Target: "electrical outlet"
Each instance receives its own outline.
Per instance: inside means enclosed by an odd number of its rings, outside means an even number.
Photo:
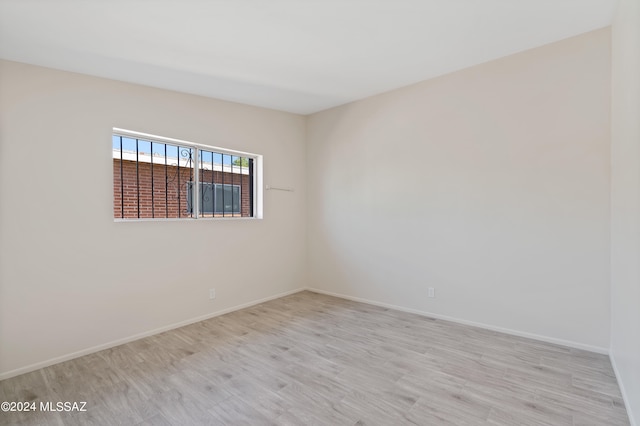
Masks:
[[[435,298],[435,289],[431,287],[429,287],[428,290],[428,297],[431,298]]]
[[[214,288],[211,288],[209,291],[209,298],[211,299],[215,299],[216,297],[216,292]]]

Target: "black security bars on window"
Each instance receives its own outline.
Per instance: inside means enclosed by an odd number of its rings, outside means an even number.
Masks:
[[[123,169],[123,162],[122,141],[122,137],[119,137],[120,155],[120,187],[121,209],[121,218],[124,218],[124,190]]]
[[[254,213],[254,189],[255,163],[253,158],[238,156],[181,145],[175,145],[119,135],[113,135],[114,185],[114,217],[123,219],[166,218],[198,217],[252,217]],[[158,167],[164,168],[164,173],[158,171]],[[160,157],[157,161],[153,157]],[[197,163],[197,169],[193,166]]]
[[[221,172],[222,180],[221,190],[222,198],[222,216],[225,217],[226,210],[225,191],[225,183],[224,162],[225,156],[223,153],[221,156],[222,160],[221,162],[221,166],[222,174]]]
[[[234,162],[236,161],[233,155],[230,159],[231,185],[231,215],[235,217],[235,193],[234,189],[235,185]]]
[[[201,215],[204,215],[205,208],[204,204],[205,200],[204,187],[205,189],[204,182],[204,157],[203,155],[204,153],[201,149],[199,152],[199,161],[200,169],[198,172],[199,176],[200,188],[200,204],[199,206]]]
[[[211,208],[211,217],[215,217],[215,175],[214,158],[214,154],[215,153],[211,152],[211,184],[210,188]]]
[[[168,207],[169,209],[168,194],[168,173],[167,152],[167,146],[168,145],[164,144],[164,153],[165,175],[165,217],[168,218],[169,216],[169,212]]]
[[[155,207],[154,186],[154,179],[153,158],[154,154],[153,147],[153,142],[150,142],[150,153],[151,175],[151,206],[152,218],[156,217],[155,216]]]
[[[139,174],[139,141],[140,140],[136,139],[136,181],[137,203],[137,217],[140,218],[140,195]]]
[[[235,159],[232,155],[231,160],[231,171],[232,185],[231,189],[232,197],[231,208],[232,212],[232,216],[236,216],[236,193],[235,189],[236,185],[235,186],[236,175],[234,172],[234,166],[237,161],[241,167],[241,161],[240,157],[235,157]],[[238,199],[240,196],[240,194],[238,194]],[[240,174],[240,178],[242,179],[241,176]],[[240,200],[237,201],[240,202]]]
[[[251,157],[248,160],[248,170],[249,176],[248,174],[249,198],[249,209],[248,216],[253,217],[254,213],[253,209],[254,201],[253,197],[254,195],[253,175],[254,167],[254,161]]]
[[[177,159],[177,175],[176,173],[177,179],[177,196],[178,200],[177,209],[178,218],[182,217],[181,216],[181,201],[180,180],[180,158],[179,154],[178,154]],[[180,150],[180,147],[178,145],[177,150],[177,154]]]

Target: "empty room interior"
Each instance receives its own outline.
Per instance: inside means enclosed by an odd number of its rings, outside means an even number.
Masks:
[[[636,0],[508,0],[180,1],[0,0],[0,425],[640,425],[640,3]]]

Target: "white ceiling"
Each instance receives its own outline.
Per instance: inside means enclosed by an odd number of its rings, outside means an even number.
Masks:
[[[311,113],[474,65],[610,25],[617,0],[115,0],[0,0],[0,57],[12,60],[303,114]]]

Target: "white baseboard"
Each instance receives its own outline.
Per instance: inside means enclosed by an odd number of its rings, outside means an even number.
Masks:
[[[0,373],[0,380],[6,379],[30,372],[59,363],[117,346],[143,338],[212,318],[269,301],[303,291],[306,289],[304,287],[249,302],[204,315],[186,320],[120,339],[67,354],[6,372]]]
[[[610,360],[621,392],[626,409],[628,417],[629,417],[630,426],[638,426],[634,418],[633,413],[630,408],[630,402],[628,398],[627,394],[625,390],[624,384],[619,373],[613,354],[610,354]]]
[[[481,328],[508,334],[560,345],[602,354],[609,354],[609,349],[604,347],[594,346],[572,341],[545,336],[491,325],[438,314],[429,312],[362,298],[343,294],[330,292],[314,288],[305,288],[309,291],[354,301],[396,310],[420,315],[433,318],[440,319],[457,323]]]

